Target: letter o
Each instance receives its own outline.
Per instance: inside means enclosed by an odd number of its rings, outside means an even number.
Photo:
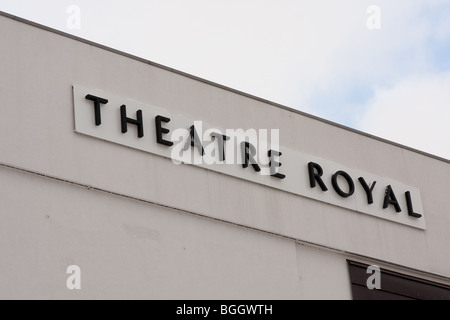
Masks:
[[[337,171],[332,177],[332,183],[333,187],[338,194],[342,197],[346,198],[352,196],[355,190],[355,187],[352,179],[346,172],[342,171]],[[347,182],[349,186],[349,188],[348,192],[343,191],[339,186],[337,181],[338,177],[338,176],[342,176]]]

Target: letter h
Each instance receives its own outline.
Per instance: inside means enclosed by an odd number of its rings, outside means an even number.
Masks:
[[[139,138],[142,138],[144,135],[143,127],[143,123],[142,110],[137,110],[136,115],[137,119],[128,118],[126,115],[126,107],[127,106],[123,105],[120,107],[121,117],[121,125],[122,133],[126,133],[127,131],[127,125],[128,123],[133,124],[137,126],[137,134]]]

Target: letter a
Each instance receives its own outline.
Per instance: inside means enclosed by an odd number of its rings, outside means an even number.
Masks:
[[[370,276],[368,278],[366,282],[367,288],[371,290],[376,289],[381,289],[380,269],[379,267],[375,265],[372,265],[367,268],[366,273],[371,274],[372,272],[374,273]]]
[[[375,5],[370,5],[367,9],[367,14],[371,14],[368,18],[366,24],[367,28],[370,30],[377,30],[381,29],[381,10],[379,6]]]
[[[71,274],[68,278],[66,282],[67,288],[70,290],[77,289],[77,290],[81,289],[81,271],[79,266],[75,265],[72,265],[67,268],[67,274]]]
[[[68,17],[67,22],[67,28],[71,30],[73,30],[77,29],[77,30],[81,29],[81,11],[79,6],[75,5],[71,5],[66,9],[67,14],[72,14]]]

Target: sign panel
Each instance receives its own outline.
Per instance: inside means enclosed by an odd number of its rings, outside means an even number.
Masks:
[[[160,108],[111,93],[76,85],[73,89],[76,132],[164,157],[176,165],[184,163],[193,165],[323,202],[421,229],[426,229],[420,190],[391,179],[345,166],[282,146],[279,141],[279,129],[253,128],[222,128],[208,124],[198,119],[191,119]]]

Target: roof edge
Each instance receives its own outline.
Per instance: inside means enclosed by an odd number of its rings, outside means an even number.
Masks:
[[[412,152],[440,161],[450,164],[450,160],[442,157],[389,140],[331,121],[275,102],[226,86],[214,82],[164,65],[113,48],[74,35],[22,18],[0,10],[0,16],[8,18],[67,38],[90,45],[131,59],[186,77],[233,93],[258,101],[262,102],[281,109],[310,118],[335,127],[357,134]]]

